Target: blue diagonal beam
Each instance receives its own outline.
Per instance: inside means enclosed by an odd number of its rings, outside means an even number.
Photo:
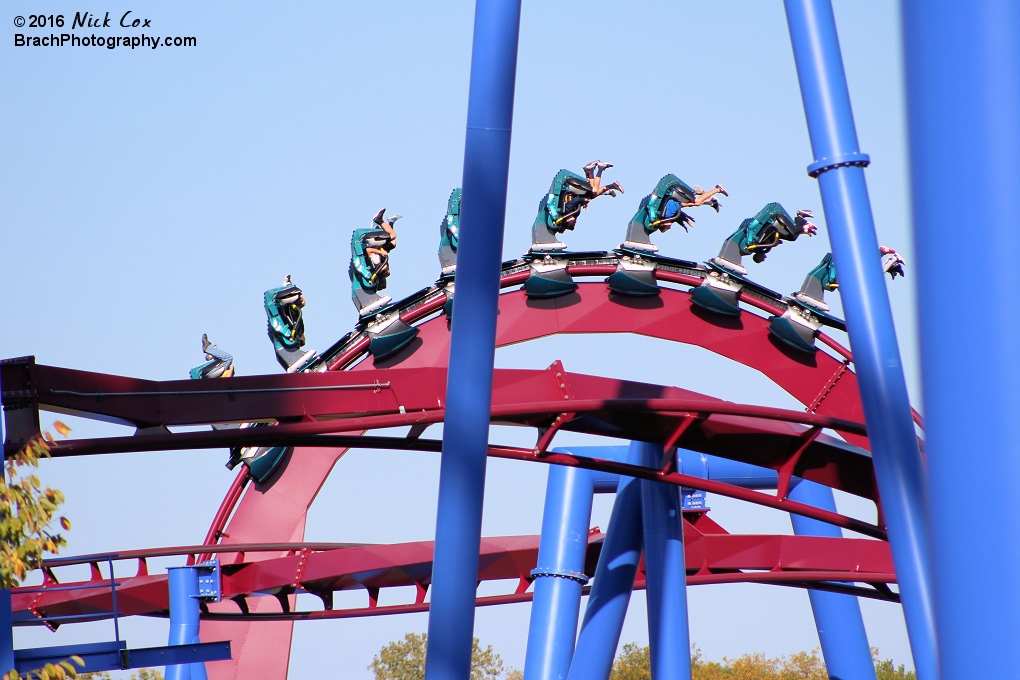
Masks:
[[[830,0],[785,0],[788,23],[815,163],[808,166],[809,174],[818,178],[829,236],[840,281],[840,289],[873,456],[874,468],[898,580],[918,680],[934,680],[938,677],[930,566],[930,541],[927,519],[927,481],[919,451],[883,273],[864,172],[868,157],[860,152]]]
[[[520,14],[520,0],[476,0],[463,178],[462,208],[443,439],[426,668],[426,680],[461,680],[469,678],[478,568],[498,302]]]

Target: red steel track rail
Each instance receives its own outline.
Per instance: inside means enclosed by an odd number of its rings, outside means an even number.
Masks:
[[[359,329],[325,353],[320,372],[211,381],[146,381],[35,365],[33,360],[8,360],[1,365],[8,452],[39,431],[39,409],[98,417],[134,426],[146,436],[69,441],[54,448],[55,456],[242,445],[288,445],[299,465],[286,465],[265,484],[252,484],[244,470],[235,479],[215,516],[203,546],[176,549],[191,560],[218,553],[223,559],[224,592],[235,600],[209,606],[203,639],[231,639],[239,655],[228,667],[210,666],[212,680],[255,670],[269,677],[285,674],[291,621],[423,611],[431,558],[431,543],[337,547],[302,543],[305,514],[333,465],[349,447],[437,451],[440,442],[419,438],[423,426],[443,421],[449,329],[441,310],[446,295],[434,288],[401,309],[401,318],[420,330],[414,342],[395,356],[377,362],[368,353],[368,337]],[[493,423],[537,428],[537,445],[531,449],[491,445],[489,456],[597,469],[693,487],[817,519],[881,539],[885,528],[789,501],[783,492],[794,474],[875,501],[881,518],[851,353],[827,334],[817,337],[830,351],[801,355],[770,339],[767,319],[749,310],[781,315],[784,303],[753,294],[741,297],[747,308],[739,318],[719,318],[692,307],[686,287],[700,285],[702,277],[667,267],[655,270],[664,287],[654,299],[623,298],[609,293],[604,283],[582,282],[575,293],[551,300],[530,300],[518,289],[501,294],[496,345],[504,346],[558,334],[630,333],[697,346],[760,372],[806,406],[807,413],[728,403],[685,390],[568,373],[558,363],[544,371],[497,371],[494,382]],[[894,579],[886,542],[785,536],[730,536],[702,514],[687,527],[688,583],[756,582],[831,590],[892,601],[899,598],[888,586]],[[649,439],[778,470],[781,490],[773,496],[677,473],[548,452],[559,429],[616,437]],[[537,537],[515,537],[525,544],[496,545],[506,539],[483,539],[482,579],[518,578],[516,593],[478,598],[479,606],[529,600],[527,581],[537,548]],[[94,565],[92,579],[98,589],[15,594],[15,610],[35,621],[63,612],[108,614],[109,584]],[[165,576],[147,574],[146,559],[169,551],[121,552],[116,559],[138,559],[138,574],[125,580],[119,604],[130,613],[161,615],[167,610]],[[373,584],[342,564],[346,558],[368,558],[380,550],[395,550],[377,572],[395,580]],[[171,433],[167,428],[191,423],[274,422],[274,427],[215,432]],[[331,610],[332,588],[368,590],[369,607]],[[399,583],[417,585],[416,603],[380,605],[378,591]],[[603,277],[615,271],[615,264],[572,263],[567,270],[576,277]],[[323,611],[292,612],[295,592],[313,592],[323,598]],[[364,435],[367,430],[415,424],[407,438]],[[519,267],[502,276],[503,289],[524,283],[528,271]],[[54,571],[68,562],[53,561],[44,581],[57,588]],[[837,431],[853,446],[820,433],[823,428]],[[594,536],[588,555],[594,560],[602,543]],[[308,567],[328,563],[316,581]]]
[[[314,543],[221,545],[213,551],[221,560],[223,598],[232,602],[233,611],[205,612],[209,620],[299,620],[319,618],[343,618],[427,610],[425,596],[431,579],[433,543],[425,542],[385,545],[329,544]],[[888,544],[878,541],[800,536],[730,535],[704,514],[686,515],[685,535],[688,582],[693,585],[742,582],[782,584],[808,588],[840,589],[879,599],[896,599],[887,584],[895,582]],[[168,605],[165,574],[148,574],[148,558],[196,554],[209,546],[191,546],[176,548],[140,550],[47,561],[43,586],[14,589],[14,610],[19,624],[46,623],[48,618],[69,614],[111,616],[112,602],[109,579],[102,576],[100,563],[109,559],[138,561],[135,576],[118,576],[118,607],[127,615],[165,615]],[[530,573],[537,560],[539,536],[483,538],[479,567],[479,581],[517,580],[515,593],[479,598],[479,606],[529,600]],[[333,609],[333,592],[364,590],[370,599],[367,607]],[[380,605],[380,590],[414,586],[417,594],[414,604]],[[90,564],[92,575],[88,581],[58,583],[54,570],[77,564]],[[299,592],[316,594],[324,604],[322,611],[293,611],[290,596]],[[593,531],[589,538],[586,572],[593,575],[604,535]],[[276,612],[253,613],[248,606],[250,598],[260,599],[259,595],[273,595],[279,604]],[[644,587],[643,566],[637,575],[636,587]],[[95,586],[70,591],[67,586]]]
[[[35,387],[35,399],[42,405],[81,415],[97,415],[151,427],[256,420],[273,406],[281,419],[301,416],[309,422],[280,423],[273,427],[158,434],[72,441],[53,445],[52,456],[237,446],[354,446],[437,451],[440,442],[410,438],[336,437],[333,433],[439,423],[444,419],[445,369],[375,369],[365,381],[366,373],[302,374],[281,387],[281,376],[255,376],[207,381],[140,381],[25,363],[21,368]],[[820,427],[865,437],[864,425],[830,416],[759,406],[733,404],[683,390],[569,373],[556,364],[543,371],[500,369],[494,373],[492,422],[543,428],[555,420],[562,429],[658,441],[777,469],[787,485],[794,474],[876,500],[869,455],[830,438],[818,438]],[[501,446],[489,447],[493,456],[585,467],[696,488],[825,521],[877,538],[886,537],[883,528],[776,496],[665,470],[656,470],[547,452],[552,437],[532,450]]]

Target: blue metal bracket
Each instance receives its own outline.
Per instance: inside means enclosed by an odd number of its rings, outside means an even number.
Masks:
[[[810,177],[815,178],[827,171],[835,168],[852,166],[867,167],[871,164],[869,155],[858,151],[852,151],[829,158],[823,158],[815,161],[807,167],[807,171]]]
[[[576,581],[586,586],[590,579],[585,573],[549,568],[539,567],[531,570],[530,575],[534,577],[553,577],[564,578]]]
[[[212,602],[219,602],[221,598],[220,564],[218,559],[213,559],[195,565],[198,575],[198,592],[196,596],[200,600]]]
[[[681,487],[682,512],[705,512],[709,510],[706,501],[706,492],[688,487]]]
[[[20,674],[44,667],[48,663],[55,664],[69,659],[72,655],[79,656],[85,663],[84,667],[75,668],[79,673],[195,663],[209,661],[226,660],[231,658],[230,642],[226,641],[128,650],[123,640],[97,643],[35,648],[15,651],[15,667]]]
[[[73,655],[80,657],[85,663],[84,667],[76,667],[79,673],[127,668],[123,664],[126,652],[126,641],[111,641],[98,643],[44,647],[19,650],[15,650],[15,667],[20,674],[42,668],[48,663],[55,664],[67,660]]]

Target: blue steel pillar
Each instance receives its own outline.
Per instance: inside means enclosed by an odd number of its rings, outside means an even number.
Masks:
[[[844,594],[814,590],[808,592],[827,672],[831,680],[876,680],[876,673],[859,604],[856,597]],[[799,480],[789,493],[789,499],[833,512],[837,511],[832,490],[828,487],[810,481]],[[842,531],[836,526],[798,515],[790,514],[795,535],[811,536],[842,537]]]
[[[809,174],[818,178],[854,359],[873,456],[874,466],[916,668],[919,680],[935,680],[938,676],[930,569],[930,541],[926,519],[927,481],[917,445],[889,302],[887,296],[863,168],[869,160],[859,149],[830,0],[785,0],[787,17],[815,162],[808,167]]]
[[[13,631],[13,619],[11,597],[11,590],[4,588],[0,588],[0,678],[15,667]]]
[[[194,567],[173,567],[168,570],[168,583],[170,606],[170,620],[169,645],[183,645],[200,643],[199,633],[200,615],[198,570]],[[204,663],[194,663],[165,666],[165,680],[208,680]]]
[[[521,0],[476,0],[463,176],[462,216],[448,378],[425,677],[429,680],[463,680],[469,677],[478,568],[501,261]]]
[[[915,246],[917,259],[920,336],[926,417],[926,449],[930,477],[936,613],[942,678],[964,680],[1017,676],[1016,652],[1020,647],[1020,583],[1013,573],[1020,562],[1020,518],[1016,501],[1020,480],[1020,418],[1020,363],[1016,360],[1020,331],[1020,270],[1015,257],[1020,245],[1017,219],[1020,214],[1020,5],[1014,0],[973,0],[964,4],[942,0],[902,1]],[[961,220],[945,212],[947,187],[978,191],[982,199],[969,216],[974,227],[961,231]],[[966,279],[961,279],[959,266],[969,267]]]
[[[657,680],[691,680],[690,646],[686,589],[686,569],[679,487],[662,482],[640,479],[644,544],[651,675]],[[647,467],[661,468],[664,451],[662,445],[634,441],[630,448],[639,452],[641,464]]]
[[[608,528],[603,545],[584,617],[569,670],[568,680],[607,680],[611,671],[642,552],[641,489],[636,479],[629,477],[621,477]],[[633,456],[636,452],[632,448],[626,461],[638,465],[641,461]]]
[[[589,581],[584,572],[594,489],[592,473],[587,470],[552,465],[549,472],[537,566],[531,573],[536,576],[524,672],[525,680],[564,680],[569,670],[576,635],[583,585]]]

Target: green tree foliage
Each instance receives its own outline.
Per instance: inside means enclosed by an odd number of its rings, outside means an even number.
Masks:
[[[29,572],[39,567],[44,554],[56,554],[66,543],[64,537],[50,528],[55,520],[66,532],[71,526],[67,518],[55,516],[65,497],[60,491],[43,486],[35,472],[41,459],[47,457],[54,439],[48,431],[30,441],[19,452],[4,461],[4,474],[0,482],[0,588],[9,589],[19,585]],[[79,657],[73,656],[67,660],[45,666],[22,675],[12,668],[3,677],[7,680],[60,680],[77,677],[75,664],[80,667],[84,664]],[[64,437],[71,429],[58,420],[53,428]]]
[[[130,676],[130,680],[164,680],[163,673],[157,669],[147,668],[142,668],[135,672]],[[77,675],[79,680],[111,680],[111,676],[109,672],[105,671],[86,673]]]
[[[35,472],[42,458],[48,457],[53,437],[47,432],[30,441],[23,449],[5,461],[4,479],[0,480],[0,588],[13,588],[22,582],[28,572],[39,567],[44,553],[56,554],[67,543],[63,536],[52,531],[51,524],[56,519],[65,531],[70,529],[70,522],[64,517],[56,517],[57,509],[65,501],[61,491],[43,487]],[[65,437],[70,428],[58,421],[53,427]]]
[[[691,664],[693,680],[829,680],[824,663],[817,649],[811,653],[799,652],[788,657],[770,658],[761,653],[744,655],[734,660],[725,658],[720,662],[706,661],[697,646],[692,646]],[[610,680],[651,680],[649,646],[642,647],[633,642],[624,645],[614,662]],[[873,648],[872,652],[878,680],[917,680],[914,672],[905,670],[904,666],[894,666],[892,660],[878,660],[878,650]]]
[[[903,665],[895,666],[891,659],[879,660],[878,653],[878,649],[873,647],[872,650],[872,657],[875,663],[875,667],[877,680],[916,680],[916,675],[914,671],[907,671]]]
[[[624,645],[614,662],[609,680],[651,680],[650,661],[650,650],[648,646],[642,647],[632,642]]]
[[[132,674],[130,680],[164,680],[163,673],[156,669],[144,668]]]
[[[382,648],[367,668],[373,672],[375,680],[423,680],[424,676],[427,641],[427,634],[407,633],[403,640],[391,642]],[[490,644],[483,649],[476,637],[473,642],[470,680],[523,680],[523,674],[513,669],[505,669],[503,661]]]

